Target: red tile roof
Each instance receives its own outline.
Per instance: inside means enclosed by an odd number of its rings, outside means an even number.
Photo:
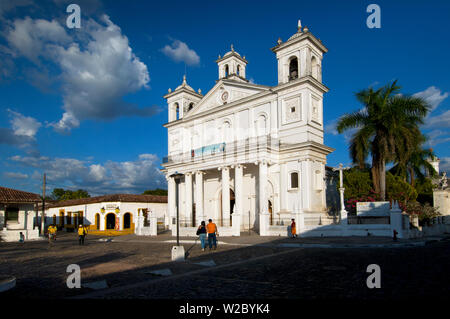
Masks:
[[[104,202],[134,202],[157,203],[168,203],[167,196],[151,195],[122,194],[113,194],[109,195],[106,195],[86,198],[69,200],[62,201],[54,203],[50,203],[46,204],[46,208],[55,207],[72,206],[79,205],[95,203]]]
[[[0,186],[0,203],[31,203],[40,202],[41,200],[40,195],[33,193],[18,190],[9,188],[3,187]]]

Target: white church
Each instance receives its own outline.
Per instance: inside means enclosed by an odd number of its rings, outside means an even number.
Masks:
[[[323,108],[323,95],[329,90],[322,82],[322,58],[327,49],[306,27],[302,27],[299,20],[298,31],[284,42],[279,39],[277,45],[271,49],[276,55],[278,67],[278,83],[275,87],[250,83],[246,76],[247,59],[232,48],[230,52],[217,59],[218,79],[212,89],[204,95],[188,85],[185,76],[181,85],[164,96],[168,104],[168,123],[164,124],[168,131],[168,155],[162,163],[168,182],[168,208],[171,219],[170,227],[175,236],[177,207],[179,211],[180,235],[195,235],[196,228],[202,220],[212,219],[218,226],[220,236],[239,236],[241,232],[254,231],[262,235],[286,235],[286,227],[293,217],[297,221],[301,213],[303,220],[327,220],[325,170],[326,156],[334,150],[324,145]]]

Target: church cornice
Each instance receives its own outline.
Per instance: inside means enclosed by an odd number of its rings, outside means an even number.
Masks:
[[[272,91],[276,92],[287,89],[294,86],[308,82],[318,89],[325,93],[329,91],[329,88],[317,80],[313,77],[309,75],[284,83],[282,83],[276,86],[272,87]]]
[[[280,154],[296,151],[303,150],[311,150],[316,151],[325,155],[327,155],[334,151],[335,151],[335,149],[319,143],[312,141],[309,141],[305,142],[292,144],[280,143],[280,148],[279,150]]]
[[[163,96],[163,98],[167,99],[171,97],[179,94],[184,93],[197,97],[201,99],[203,98],[203,95],[195,92],[183,87],[183,88],[178,89],[174,91]]]
[[[246,64],[248,64],[248,61],[244,58],[239,55],[239,54],[234,51],[230,51],[229,53],[222,57],[216,60],[215,62],[218,63],[228,59],[232,57],[234,57],[243,62]]]

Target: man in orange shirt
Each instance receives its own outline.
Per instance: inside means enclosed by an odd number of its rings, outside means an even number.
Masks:
[[[218,232],[216,224],[212,222],[212,218],[207,221],[209,222],[207,226],[206,225],[208,236],[208,241],[210,251],[212,247],[214,244],[214,249],[215,251],[217,247],[217,243],[216,234],[218,235]]]

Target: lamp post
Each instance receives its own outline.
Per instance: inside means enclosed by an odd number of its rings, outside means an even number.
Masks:
[[[343,171],[346,170],[350,169],[350,167],[344,167],[342,163],[340,163],[338,167],[334,168],[333,167],[333,171],[339,171],[340,179],[340,185],[339,189],[340,193],[340,200],[341,208],[340,212],[341,220],[341,224],[346,225],[347,225],[348,221],[347,220],[347,212],[345,208],[344,199],[344,193],[345,189],[343,183]]]
[[[179,189],[179,185],[183,174],[176,172],[175,173],[169,176],[169,177],[174,178],[176,186],[175,187],[175,191],[176,211],[176,222],[177,232],[176,230],[177,238],[177,248],[173,247],[172,250],[172,260],[179,260],[182,252],[183,261],[184,259],[184,249],[179,249],[181,248],[179,242],[179,198],[178,200],[179,194],[178,195]],[[175,253],[175,256],[174,254],[174,250],[175,252],[179,251],[179,254]]]

